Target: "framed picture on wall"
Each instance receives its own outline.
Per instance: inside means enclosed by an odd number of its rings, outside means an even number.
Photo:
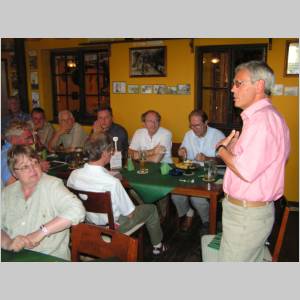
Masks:
[[[141,93],[144,94],[152,94],[153,92],[153,86],[151,85],[141,85]]]
[[[168,86],[167,89],[167,94],[171,94],[176,95],[177,93],[177,86]]]
[[[177,87],[177,94],[187,95],[190,94],[191,90],[191,88],[190,84],[178,84]]]
[[[114,82],[112,83],[113,85],[113,93],[117,93],[121,94],[126,93],[126,82]]]
[[[140,90],[140,89],[139,85],[128,85],[127,88],[127,92],[130,94],[139,94]]]
[[[166,94],[166,85],[153,85],[153,93],[156,94]]]
[[[166,76],[166,46],[161,46],[159,47],[137,48],[130,48],[129,51],[130,73],[130,77],[162,77]]]

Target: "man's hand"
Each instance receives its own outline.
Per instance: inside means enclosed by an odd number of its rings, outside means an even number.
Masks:
[[[233,149],[238,139],[239,135],[239,131],[233,130],[232,130],[230,134],[219,142],[216,146],[216,148],[220,145],[224,145],[227,149],[228,151],[232,152]]]
[[[195,159],[198,161],[202,161],[201,162],[206,160],[207,159],[207,155],[206,157],[203,153],[199,153],[197,154]]]
[[[178,156],[183,160],[181,161],[185,161],[187,158],[187,149],[184,147],[180,148],[178,151]]]
[[[105,132],[104,131],[101,126],[100,123],[100,121],[98,120],[96,120],[93,125],[93,133],[98,133],[96,134],[101,133]]]
[[[41,160],[40,163],[42,171],[47,173],[50,167],[50,163],[49,162],[45,160]]]
[[[166,147],[159,144],[157,145],[153,148],[155,156],[156,155],[160,155],[165,153],[166,151]]]

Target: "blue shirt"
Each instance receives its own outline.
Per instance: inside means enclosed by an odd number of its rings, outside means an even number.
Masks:
[[[185,147],[187,150],[187,159],[191,160],[195,160],[197,154],[202,153],[206,156],[211,157],[215,157],[215,153],[216,145],[221,139],[225,138],[225,135],[219,130],[208,126],[207,129],[205,136],[201,137],[199,137],[192,131],[194,130],[189,130],[185,135],[182,143],[180,147]]]
[[[2,147],[1,154],[1,178],[4,185],[5,185],[8,180],[12,175],[10,171],[8,166],[7,155],[8,150],[13,146],[10,143],[6,142],[5,143]]]

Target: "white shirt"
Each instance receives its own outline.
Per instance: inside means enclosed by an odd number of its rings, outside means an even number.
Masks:
[[[165,147],[166,147],[166,152],[161,161],[161,162],[172,163],[171,151],[172,145],[172,133],[168,130],[162,127],[160,127],[155,134],[151,137],[150,136],[147,129],[143,128],[136,130],[132,138],[129,148],[137,151],[142,149],[144,150],[148,150],[152,149],[159,144]]]
[[[67,182],[67,186],[76,189],[88,191],[93,192],[104,192],[109,191],[111,195],[112,208],[115,222],[117,222],[120,215],[126,216],[134,211],[135,207],[122,185],[119,179],[112,176],[104,167],[93,165],[86,163],[83,168],[77,169],[72,172],[69,177]],[[86,212],[86,217],[88,221],[98,225],[105,225],[108,223],[108,219],[107,214],[90,213]]]
[[[185,135],[182,143],[180,147],[185,147],[187,150],[187,159],[191,160],[195,160],[197,154],[202,153],[206,156],[211,157],[215,157],[216,144],[222,139],[226,136],[219,130],[208,126],[207,129],[205,136],[201,137],[199,137],[192,131],[194,130],[189,130]]]

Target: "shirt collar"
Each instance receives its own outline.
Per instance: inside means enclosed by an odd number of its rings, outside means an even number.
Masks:
[[[272,105],[270,99],[266,98],[264,98],[254,103],[243,111],[241,114],[241,117],[243,120],[251,118],[251,116],[257,112],[265,107],[270,106]]]

